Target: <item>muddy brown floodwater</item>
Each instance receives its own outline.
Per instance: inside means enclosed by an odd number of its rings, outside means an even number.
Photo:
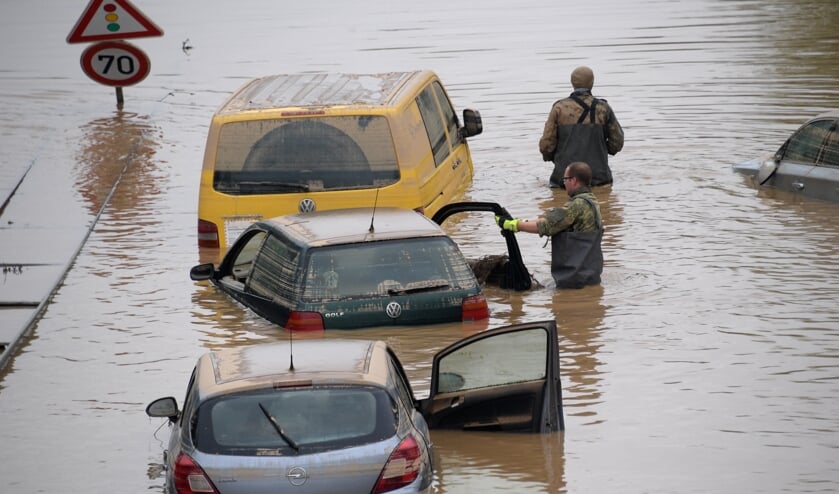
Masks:
[[[125,88],[125,108],[117,112],[114,90],[87,79],[78,65],[83,46],[64,42],[86,3],[46,0],[0,4],[0,141],[4,174],[33,165],[26,181],[38,180],[44,199],[4,211],[2,224],[29,213],[35,229],[71,218],[90,222],[94,229],[26,343],[0,376],[0,489],[3,493],[102,492],[161,492],[160,462],[167,435],[165,424],[145,417],[144,405],[162,395],[181,397],[195,359],[207,349],[285,339],[288,334],[248,312],[209,286],[189,281],[188,268],[213,254],[198,252],[195,235],[198,175],[210,116],[227,94],[250,78],[273,73],[312,71],[373,72],[430,68],[440,73],[457,107],[481,110],[485,132],[471,139],[476,176],[466,199],[498,201],[516,216],[530,217],[566,199],[546,186],[550,169],[541,159],[536,145],[551,103],[569,92],[568,74],[577,64],[591,65],[596,75],[594,93],[609,100],[626,132],[626,148],[611,161],[616,185],[598,191],[606,224],[603,284],[578,291],[535,290],[520,294],[488,288],[493,326],[539,319],[559,321],[566,432],[542,436],[435,432],[437,493],[537,492],[754,493],[839,491],[839,282],[839,205],[759,190],[731,171],[733,163],[772,153],[803,120],[839,105],[839,3],[827,0],[548,1],[418,2],[275,1],[135,0],[135,4],[166,32],[163,37],[133,40],[152,60],[151,75],[140,84]],[[419,393],[426,392],[432,354],[443,346],[485,326],[459,325],[327,333],[322,338],[382,338],[397,348]],[[504,239],[485,216],[464,216],[448,228],[467,254],[501,253]],[[518,236],[527,266],[542,282],[549,279],[549,251],[537,236]],[[68,244],[57,227],[54,249]]]

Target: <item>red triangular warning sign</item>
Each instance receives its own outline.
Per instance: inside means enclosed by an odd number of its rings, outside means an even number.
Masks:
[[[91,0],[86,9],[67,38],[67,43],[74,43],[156,36],[162,36],[164,32],[127,0]]]

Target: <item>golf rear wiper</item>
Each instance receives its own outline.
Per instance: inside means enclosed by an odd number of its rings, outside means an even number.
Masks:
[[[280,425],[274,416],[265,408],[260,401],[258,404],[263,413],[283,440],[287,442],[294,450],[295,452],[299,452],[299,446],[296,441],[289,437]]]
[[[307,192],[310,190],[309,185],[302,183],[267,181],[241,181],[238,184],[240,190],[255,191],[273,190],[282,191],[290,191]]]
[[[408,283],[402,288],[397,289],[395,288],[388,289],[388,295],[398,295],[431,291],[443,288],[447,288],[451,285],[448,281],[440,279],[435,280],[431,280]]]

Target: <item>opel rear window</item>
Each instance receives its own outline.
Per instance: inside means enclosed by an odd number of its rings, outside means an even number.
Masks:
[[[389,395],[382,388],[363,386],[278,388],[223,396],[206,402],[199,408],[195,426],[199,432],[193,435],[198,450],[213,454],[246,455],[273,455],[341,449],[383,440],[394,435],[396,431],[396,418]]]
[[[392,135],[386,118],[379,116],[297,117],[285,119],[253,120],[225,124],[220,132],[214,175],[214,190],[233,195],[277,194],[337,190],[363,189],[387,186],[396,183],[400,177]]]

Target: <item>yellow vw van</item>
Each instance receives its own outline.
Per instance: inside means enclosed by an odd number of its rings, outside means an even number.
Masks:
[[[313,73],[268,76],[252,80],[232,94],[213,115],[209,130],[200,182],[198,213],[198,242],[201,247],[226,248],[254,221],[287,214],[355,207],[394,206],[413,209],[430,216],[446,204],[459,200],[473,179],[473,166],[466,138],[483,132],[479,111],[464,109],[462,126],[439,78],[430,70],[373,74],[347,74]]]

